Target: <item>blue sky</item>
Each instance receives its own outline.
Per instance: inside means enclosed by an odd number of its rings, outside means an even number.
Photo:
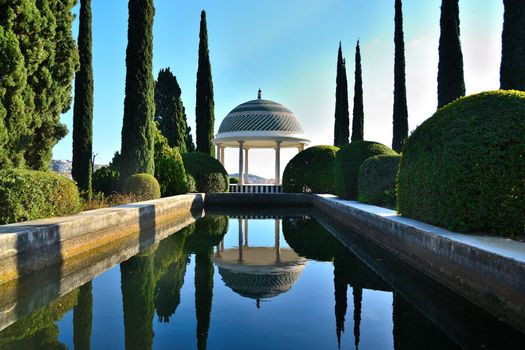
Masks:
[[[195,84],[197,65],[199,20],[202,8],[207,11],[209,43],[215,94],[216,132],[224,116],[238,104],[256,98],[258,88],[262,89],[264,97],[284,104],[297,115],[313,144],[331,144],[333,140],[333,118],[335,106],[335,80],[338,42],[342,41],[343,53],[346,58],[349,84],[350,112],[352,108],[355,41],[361,39],[364,89],[365,139],[391,144],[392,126],[393,61],[394,57],[393,34],[394,0],[223,0],[155,0],[156,13],[154,27],[154,78],[162,67],[170,67],[178,79],[190,126],[195,130]],[[127,0],[92,0],[93,22],[93,62],[95,86],[94,131],[93,145],[97,163],[108,163],[115,151],[119,150],[123,110],[125,73],[125,52],[127,44]],[[407,85],[410,131],[431,116],[437,105],[437,76],[440,0],[404,0],[403,5],[407,68]],[[498,88],[503,14],[502,0],[460,0],[461,35],[467,94]],[[273,151],[252,151],[250,158],[250,173],[273,178]],[[54,147],[54,159],[71,159],[72,110],[62,116],[70,131],[69,135]],[[226,169],[232,173],[237,171],[237,153],[234,149],[226,151]],[[297,150],[285,150],[282,156],[282,169]],[[77,36],[78,19],[74,24],[74,38]]]

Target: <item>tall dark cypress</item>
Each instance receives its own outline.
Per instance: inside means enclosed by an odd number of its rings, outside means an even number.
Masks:
[[[88,350],[92,347],[90,341],[92,329],[92,310],[93,306],[92,287],[92,282],[90,281],[79,288],[78,299],[77,304],[74,308],[73,313],[73,341],[75,350]]]
[[[197,151],[205,153],[214,156],[215,152],[212,140],[214,136],[214,105],[213,86],[211,68],[208,46],[208,37],[206,19],[206,11],[201,11],[199,52],[196,91],[196,135]]]
[[[456,99],[465,95],[465,88],[463,66],[463,57],[461,49],[460,37],[459,0],[442,0],[440,26],[441,24],[441,32],[439,44],[438,84],[438,108],[440,108]]]
[[[352,133],[351,140],[353,141],[364,140],[364,116],[363,95],[362,76],[361,57],[359,39],[356,46],[355,63],[355,75],[354,98],[353,114],[352,129]]]
[[[359,348],[360,336],[361,310],[362,308],[362,287],[353,286],[353,296],[354,318],[354,336],[355,348],[357,349]]]
[[[153,132],[154,102],[154,82],[152,74],[153,32],[154,9],[153,0],[129,0],[128,43],[126,54],[126,77],[123,124],[122,128],[121,163],[121,181],[136,173],[154,173],[154,149]]]
[[[348,90],[346,70],[345,60],[343,59],[341,43],[339,45],[337,66],[336,87],[335,125],[334,128],[334,145],[340,147],[348,143],[349,137],[349,120],[348,97]]]
[[[405,50],[403,28],[402,1],[400,0],[395,0],[395,32],[394,36],[395,50],[394,77],[394,95],[393,118],[393,136],[392,147],[396,152],[401,152],[404,142],[408,135],[408,112],[406,92],[405,59]]]
[[[161,132],[166,138],[171,147],[178,147],[181,153],[185,153],[193,148],[191,144],[190,129],[187,124],[187,120],[183,103],[181,97],[181,89],[176,78],[168,68],[160,70],[155,85],[155,120],[158,124]]]
[[[213,263],[211,260],[212,249],[207,249],[207,252],[197,252],[195,256],[195,307],[197,323],[196,335],[197,337],[197,349],[206,349],[211,318],[212,303],[213,295],[213,276],[214,272]]]
[[[73,116],[73,144],[72,175],[73,179],[77,182],[80,189],[85,191],[86,197],[91,198],[92,150],[92,133],[93,111],[93,88],[92,55],[92,31],[91,0],[80,0],[80,7],[78,45],[80,64],[80,68],[75,75],[75,92]]]
[[[502,37],[502,57],[500,71],[500,81],[501,89],[512,89],[525,91],[525,1],[521,0],[504,0],[504,21]]]

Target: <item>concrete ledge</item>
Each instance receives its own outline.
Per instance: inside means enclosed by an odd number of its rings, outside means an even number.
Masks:
[[[525,333],[525,244],[504,238],[484,236],[466,235],[448,231],[437,227],[399,216],[394,211],[351,201],[341,200],[334,196],[326,195],[315,195],[314,206],[351,229],[356,233],[373,242],[391,254],[403,260],[422,272],[521,331]]]
[[[83,212],[72,216],[32,221],[0,226],[0,284],[52,265],[60,263],[70,258],[108,243],[133,234],[138,235],[139,242],[145,241],[145,233],[148,229],[186,216],[191,213],[195,216],[200,216],[204,206],[204,194],[188,194],[143,202]]]

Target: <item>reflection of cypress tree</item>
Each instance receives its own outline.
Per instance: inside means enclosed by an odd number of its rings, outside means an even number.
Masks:
[[[154,274],[154,259],[155,255],[152,251],[149,255],[136,256],[131,258],[121,264],[121,286],[123,303],[125,334],[125,343],[126,349],[151,349],[154,335],[152,323],[154,312],[154,295],[155,291]]]
[[[180,302],[180,292],[184,282],[184,278],[187,264],[187,255],[183,255],[173,264],[169,267],[167,272],[159,281],[157,285],[157,294],[155,300],[156,311],[159,318],[160,322],[169,322],[171,317],[175,312]]]
[[[394,349],[457,349],[461,348],[451,340],[437,327],[422,314],[403,297],[394,291],[392,309]],[[505,348],[502,343],[500,348]],[[474,348],[477,346],[471,346]]]
[[[93,304],[92,291],[92,282],[88,282],[79,288],[78,300],[73,312],[73,341],[75,350],[90,350],[90,341],[92,326],[92,308]]]
[[[196,254],[195,261],[195,306],[197,322],[197,349],[206,349],[207,345],[208,332],[210,324],[210,318],[212,305],[213,289],[213,278],[214,270],[211,258],[212,252],[210,248],[207,253],[202,252]]]
[[[361,316],[362,294],[362,288],[354,287],[353,286],[353,291],[354,313],[354,331],[355,345],[356,349],[358,349],[360,337],[360,328]]]
[[[341,266],[338,262],[337,256],[334,260],[334,284],[335,306],[336,327],[336,331],[338,342],[338,346],[340,349],[341,341],[341,334],[344,333],[344,327],[345,317],[347,309],[347,289],[348,283],[344,276],[343,266]]]

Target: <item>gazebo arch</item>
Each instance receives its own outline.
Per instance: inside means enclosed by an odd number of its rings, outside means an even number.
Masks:
[[[244,185],[247,181],[249,166],[249,149],[275,149],[275,170],[274,185],[280,185],[280,152],[282,148],[297,148],[300,152],[310,142],[306,137],[296,116],[287,108],[281,104],[270,100],[261,99],[261,90],[259,89],[257,99],[246,102],[234,108],[223,120],[213,141],[216,146],[217,159],[224,165],[224,148],[239,148],[239,184]]]

